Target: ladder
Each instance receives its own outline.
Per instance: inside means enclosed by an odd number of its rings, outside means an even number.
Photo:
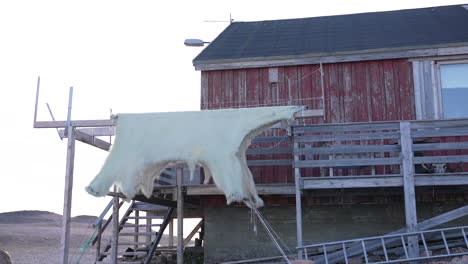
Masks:
[[[350,263],[350,258],[359,259],[364,263],[369,264],[400,263],[440,258],[450,258],[464,255],[468,255],[468,239],[467,234],[468,226],[456,227],[404,233],[355,239],[325,243],[302,246],[296,248],[303,251],[303,258],[307,260],[312,260],[317,264],[321,264]],[[412,256],[409,252],[410,240],[418,242],[420,255]],[[455,248],[461,248],[464,250],[455,250]]]
[[[117,264],[121,263],[130,264],[149,264],[156,250],[163,235],[164,230],[169,225],[174,208],[142,202],[133,201],[119,221],[118,236],[118,252],[119,258]],[[92,244],[96,246],[96,259],[95,263],[105,263],[106,257],[111,255],[111,242],[107,243],[105,247],[101,250],[101,236],[107,226],[111,222],[109,218],[104,224],[102,221],[97,225],[98,233]],[[110,208],[109,205],[103,213]],[[159,212],[157,214],[149,212]]]

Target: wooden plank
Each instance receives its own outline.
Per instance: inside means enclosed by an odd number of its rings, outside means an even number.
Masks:
[[[112,217],[113,215],[112,221],[113,225],[112,226],[111,247],[111,259],[112,263],[117,263],[118,251],[118,234],[120,230],[119,223],[119,198],[117,197],[113,197],[113,212]]]
[[[284,195],[291,195],[295,194],[294,189],[294,184],[256,184],[256,187],[258,194],[263,195],[279,194]],[[187,191],[187,195],[221,195],[224,193],[214,185],[196,185],[194,186],[186,186]],[[169,190],[165,191],[162,193],[169,193]]]
[[[177,264],[183,264],[183,251],[184,247],[183,242],[184,242],[183,235],[183,202],[184,204],[183,197],[184,199],[182,190],[183,186],[183,168],[179,167],[178,166],[176,170],[177,178]]]
[[[454,155],[452,156],[434,156],[418,157],[414,157],[414,164],[431,163],[453,163],[468,162],[468,155]]]
[[[445,150],[468,149],[468,142],[453,142],[451,143],[437,143],[417,144],[413,144],[413,150],[416,151],[420,151],[439,150]]]
[[[115,124],[115,119],[106,119],[104,120],[77,120],[71,121],[71,125],[74,127],[103,127],[114,126]],[[65,128],[67,123],[67,121],[38,121],[34,123],[34,128]]]
[[[365,131],[369,131],[392,130],[399,130],[399,122],[383,122],[377,123],[379,122],[371,123],[366,122],[364,123],[351,123],[319,125],[297,126],[293,126],[293,134],[313,133],[336,132],[346,132]]]
[[[346,134],[324,135],[299,136],[294,137],[294,142],[315,142],[328,141],[351,140],[360,140],[383,139],[395,139],[399,137],[399,132],[380,132],[378,133],[364,133]]]
[[[84,133],[79,131],[76,131],[76,139],[79,141],[84,143],[95,147],[109,152],[111,145],[110,143],[100,139]]]
[[[302,217],[302,201],[301,203],[302,195],[301,190],[302,188],[300,178],[301,180],[301,173],[300,168],[294,168],[295,186],[295,191],[296,213],[296,219],[297,241],[297,247],[301,247],[303,244]],[[303,257],[302,250],[298,250],[297,255],[298,255],[298,259],[302,259]],[[294,162],[298,162],[300,158],[298,155],[294,155]],[[294,143],[294,149],[298,149],[299,148],[299,144],[298,143]]]
[[[456,119],[436,120],[416,120],[411,122],[411,128],[416,129],[437,128],[461,127],[465,127],[468,126],[468,119],[464,118],[462,119]]]
[[[290,138],[289,137],[281,136],[273,136],[271,137],[259,137],[252,139],[251,143],[258,143],[275,142],[289,142],[290,140]]]
[[[198,231],[202,226],[203,224],[203,219],[199,221],[199,222],[193,229],[189,234],[184,240],[183,245],[184,243],[184,247],[186,247],[193,237]]]
[[[417,137],[436,137],[457,136],[467,136],[468,134],[468,127],[460,127],[458,128],[448,128],[434,129],[422,130],[414,131],[412,136],[416,138]]]
[[[308,109],[310,110],[305,110],[297,112],[294,115],[295,118],[298,119],[308,118],[315,117],[321,117],[324,115],[324,111],[321,109]]]
[[[354,159],[344,159],[322,160],[317,160],[295,161],[293,166],[299,168],[314,167],[352,167],[359,166],[382,165],[390,165],[401,164],[401,158],[356,158]]]
[[[173,247],[174,245],[173,240],[174,242],[174,233],[173,235],[174,228],[173,219],[170,219],[169,222],[169,232],[168,243],[168,247]]]
[[[412,143],[410,123],[408,122],[400,122],[400,128],[401,138],[400,140],[402,148],[401,154],[402,158],[402,166],[404,188],[405,206],[406,227],[408,232],[412,232],[416,231],[417,221],[416,203],[415,192],[415,185],[414,172]],[[409,257],[415,257],[419,256],[418,238],[413,236],[408,237],[408,245]]]
[[[399,152],[401,148],[399,145],[335,145],[328,147],[306,148],[296,149],[294,154],[302,155],[311,154],[334,154],[355,153],[361,153],[384,152]]]
[[[415,185],[418,186],[451,186],[468,185],[468,179],[467,175],[460,174],[446,175],[442,176],[438,175],[426,174],[428,175],[416,175],[415,178]]]
[[[363,188],[386,187],[396,187],[403,186],[403,180],[400,174],[394,176],[388,175],[386,176],[379,176],[357,177],[355,176],[338,178],[340,177],[310,177],[302,178],[303,186],[304,189],[329,189],[352,188]]]
[[[70,243],[70,224],[71,216],[72,200],[73,182],[74,170],[75,148],[75,134],[73,126],[71,124],[72,98],[73,96],[73,87],[70,87],[69,93],[69,97],[67,118],[66,125],[68,138],[67,143],[67,152],[66,163],[65,182],[64,195],[63,212],[62,221],[61,244],[60,243],[61,251],[61,264],[68,264],[69,251]]]
[[[224,61],[222,60],[199,63],[194,64],[196,70],[203,71],[207,71],[231,69],[260,68],[265,67],[273,67],[299,65],[317,64],[322,63],[332,63],[358,61],[382,60],[389,59],[420,57],[427,57],[464,54],[468,53],[468,48],[464,43],[460,43],[458,47],[443,47],[440,45],[434,45],[434,47],[404,47],[394,48],[374,50],[367,50],[342,52],[338,55],[329,55],[320,53],[303,55],[275,57],[275,59],[259,60],[252,60],[244,61],[234,60]]]
[[[250,166],[282,166],[287,165],[291,166],[293,163],[293,161],[289,159],[279,159],[275,160],[247,160],[247,165]]]
[[[288,154],[292,153],[292,148],[276,147],[274,148],[264,148],[248,149],[246,152],[247,155],[258,155],[265,154],[263,155],[272,154]]]

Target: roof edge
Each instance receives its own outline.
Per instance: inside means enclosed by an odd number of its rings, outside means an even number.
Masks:
[[[423,57],[438,56],[464,54],[468,54],[468,42],[462,42],[460,43],[454,43],[433,45],[415,46],[393,48],[389,48],[343,52],[329,53],[317,53],[292,56],[253,57],[249,58],[221,60],[193,61],[196,70],[203,71],[248,68],[255,68],[281,66],[286,66],[310,64],[329,63],[376,60],[389,59]]]

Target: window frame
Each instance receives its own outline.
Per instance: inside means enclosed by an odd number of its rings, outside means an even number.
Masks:
[[[441,71],[440,65],[441,66],[445,65],[464,64],[468,64],[468,59],[460,59],[456,60],[447,60],[435,61],[434,65],[435,67],[434,78],[435,84],[434,86],[435,90],[434,92],[437,104],[438,114],[436,114],[437,119],[446,119],[444,110],[442,92]],[[468,118],[468,116],[466,117],[463,118]]]

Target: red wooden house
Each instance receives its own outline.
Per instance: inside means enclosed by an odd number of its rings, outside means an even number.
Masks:
[[[285,105],[305,105],[322,115],[298,120],[289,133],[302,139],[291,139],[285,130],[273,129],[254,142],[248,153],[252,172],[266,203],[264,214],[289,247],[294,248],[299,244],[384,234],[410,224],[465,204],[467,200],[467,150],[466,142],[468,109],[468,6],[457,5],[428,8],[321,17],[265,21],[232,23],[193,60],[194,67],[201,72],[201,109],[212,109]],[[242,207],[226,206],[223,197],[214,195],[207,189],[196,189],[187,193],[200,195],[205,223],[205,262],[277,255],[271,242],[261,230],[255,235],[249,221],[248,210]],[[413,207],[415,219],[409,221],[404,209],[406,200],[401,183],[402,162],[396,151],[401,142],[401,120],[445,120],[443,124],[438,121],[411,121],[410,126],[413,133],[413,150],[419,149],[411,163],[416,165],[416,196],[417,210]],[[297,237],[294,189],[295,177],[302,183],[302,241]],[[361,147],[368,146],[369,151],[354,151],[344,148],[357,145]],[[417,160],[423,149],[426,160]],[[434,134],[418,131],[431,128]],[[356,133],[366,133],[366,137],[356,137]],[[397,175],[400,180],[389,184]],[[453,132],[435,133],[444,129]],[[439,164],[444,170],[435,171]],[[377,151],[371,147],[384,146]],[[467,223],[466,217],[458,221]],[[455,155],[460,158],[446,157]]]

